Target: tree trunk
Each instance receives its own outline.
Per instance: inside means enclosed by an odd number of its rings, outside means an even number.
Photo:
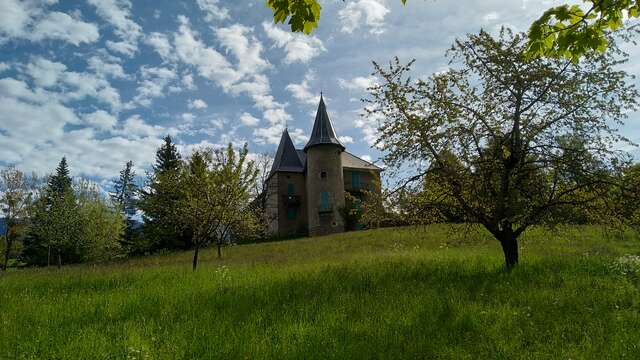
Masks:
[[[7,230],[5,234],[5,240],[4,259],[2,268],[5,272],[6,270],[8,265],[8,261],[10,253],[11,244],[9,231]]]
[[[196,246],[195,249],[192,266],[192,270],[194,271],[196,270],[198,258],[199,246]]]
[[[57,251],[57,256],[58,260],[57,265],[58,269],[60,269],[62,264],[61,252],[59,248]]]
[[[221,245],[222,245],[220,240],[218,240],[217,243],[217,253],[219,259],[221,256]]]
[[[500,241],[504,254],[505,258],[505,262],[506,270],[509,271],[518,264],[518,246],[517,239],[511,235],[509,236],[503,237]]]
[[[4,255],[4,259],[2,268],[5,272],[7,269],[10,252],[11,243],[10,243],[8,239],[7,240],[5,243],[6,249],[5,247]]]
[[[47,249],[48,250],[47,255],[47,267],[50,267],[51,261],[51,246],[52,245],[48,244]]]

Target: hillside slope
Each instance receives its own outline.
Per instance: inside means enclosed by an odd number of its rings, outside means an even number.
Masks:
[[[431,226],[424,228],[383,229],[312,238],[225,248],[219,261],[211,249],[205,252],[196,274],[190,271],[190,252],[137,259],[101,266],[72,266],[57,270],[38,269],[10,272],[0,278],[0,358],[76,358],[159,359],[272,358],[276,359],[467,358],[636,358],[640,357],[640,294],[637,270],[640,264],[615,265],[620,256],[640,253],[640,239],[633,235],[611,236],[594,227],[567,227],[552,233],[534,228],[522,241],[522,265],[511,273],[503,273],[499,245],[480,230],[463,237],[464,227]]]

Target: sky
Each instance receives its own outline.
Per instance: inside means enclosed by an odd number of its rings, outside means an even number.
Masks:
[[[166,134],[172,135],[183,155],[200,146],[248,145],[251,153],[274,153],[282,131],[286,125],[297,147],[303,147],[310,133],[321,90],[335,130],[350,153],[375,162],[381,154],[371,147],[376,139],[376,121],[361,116],[366,88],[374,82],[372,61],[384,63],[397,56],[404,62],[415,58],[414,75],[424,77],[448,67],[444,54],[454,40],[483,29],[494,33],[503,25],[522,31],[547,8],[560,2],[539,0],[411,0],[403,7],[398,0],[323,0],[320,26],[311,36],[291,33],[285,24],[273,24],[272,13],[261,1],[207,0],[181,1],[73,0],[1,0],[0,5],[0,166],[13,165],[28,172],[51,173],[63,156],[67,157],[72,173],[107,185],[131,159],[140,175],[152,165],[157,148]],[[640,144],[640,114],[632,114],[620,133]],[[633,61],[624,66],[630,74],[640,75],[640,50],[628,44]],[[640,151],[630,149],[639,159]]]

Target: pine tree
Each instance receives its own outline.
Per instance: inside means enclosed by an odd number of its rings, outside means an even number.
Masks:
[[[56,173],[50,177],[47,183],[47,190],[50,196],[61,195],[71,188],[72,181],[69,170],[67,162],[66,157],[63,157],[60,162],[56,169]]]
[[[190,232],[182,225],[176,212],[177,204],[181,196],[178,185],[179,175],[179,170],[181,166],[181,159],[176,147],[170,136],[165,136],[163,145],[156,152],[156,162],[153,168],[153,172],[149,174],[145,188],[140,191],[139,207],[143,213],[144,226],[143,230],[145,238],[150,242],[144,251],[153,251],[163,249],[188,249],[191,245],[191,239]]]
[[[173,172],[177,172],[180,166],[180,156],[174,143],[169,135],[164,138],[164,143],[156,153],[156,162],[153,167],[154,173]]]
[[[137,190],[137,187],[134,181],[136,175],[134,170],[132,161],[128,161],[126,164],[124,169],[120,171],[120,176],[114,183],[114,192],[111,196],[113,202],[119,206],[128,220],[130,220],[136,213],[136,207],[135,203]]]
[[[80,258],[79,244],[81,228],[80,218],[76,196],[72,186],[72,180],[66,159],[64,156],[58,166],[54,175],[50,176],[45,190],[35,205],[30,232],[25,242],[22,257],[28,262],[34,264],[43,264],[45,259],[48,266],[53,261],[57,262],[59,268],[63,262],[77,262]]]
[[[121,240],[124,246],[131,252],[135,253],[141,239],[135,227],[136,222],[133,217],[137,214],[137,200],[138,188],[135,182],[135,174],[132,161],[128,161],[122,171],[121,169],[119,178],[114,181],[114,191],[111,195],[111,200],[118,208],[125,220],[125,226],[122,239]]]

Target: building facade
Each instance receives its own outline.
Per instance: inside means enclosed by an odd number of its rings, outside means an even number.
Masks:
[[[265,211],[268,223],[268,231],[271,236],[283,237],[298,235],[314,236],[347,231],[343,212],[345,205],[345,190],[361,199],[363,189],[379,191],[381,168],[348,152],[338,139],[328,116],[323,98],[321,96],[310,139],[303,149],[296,149],[286,128],[283,132],[266,185]]]

